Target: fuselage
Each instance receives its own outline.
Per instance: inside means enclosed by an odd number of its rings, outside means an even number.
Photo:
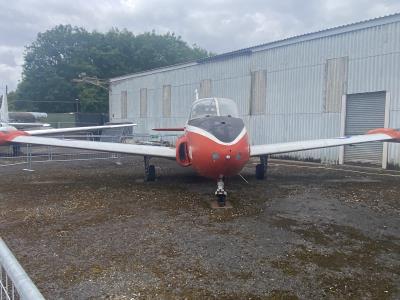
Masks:
[[[176,147],[176,156],[177,162],[183,166],[187,166],[191,165],[201,176],[216,179],[224,177],[237,175],[243,168],[249,160],[250,150],[247,132],[243,121],[238,115],[238,111],[235,103],[231,99],[217,98],[197,99],[193,104],[189,120],[184,128],[185,134],[178,141]],[[4,123],[0,125],[0,144],[5,144],[11,142],[16,136],[28,134],[26,132],[17,130],[16,128]]]
[[[237,175],[243,168],[249,159],[249,149],[248,136],[242,120],[238,118],[224,117],[212,117],[201,120],[196,120],[196,122],[189,122],[186,128],[186,132],[188,144],[188,155],[192,162],[192,166],[200,175],[211,178],[216,179],[220,177]]]
[[[190,165],[202,176],[217,179],[221,177],[237,175],[243,168],[249,160],[249,146],[248,135],[243,120],[238,117],[236,105],[232,100],[228,99],[209,98],[197,100],[193,105],[191,116],[185,127],[185,133],[181,140],[177,145],[177,158],[179,161],[179,148],[183,141],[187,155],[187,161],[186,165]],[[199,103],[207,103],[200,108],[207,111],[200,114],[194,113]],[[215,112],[211,109],[215,106]]]

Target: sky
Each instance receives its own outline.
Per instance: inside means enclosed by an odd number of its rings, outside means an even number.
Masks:
[[[38,33],[43,32],[59,24],[69,24],[103,32],[113,27],[129,30],[136,33],[154,30],[159,33],[173,32],[191,45],[196,44],[210,51],[222,53],[306,33],[400,12],[400,0],[260,0],[120,0],[16,0],[10,1],[0,0],[0,89],[6,85],[13,91],[21,78],[24,48],[35,40]]]

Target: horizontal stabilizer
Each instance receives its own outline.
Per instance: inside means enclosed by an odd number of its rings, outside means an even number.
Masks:
[[[185,131],[185,128],[183,127],[181,128],[154,128],[151,130],[156,131]]]

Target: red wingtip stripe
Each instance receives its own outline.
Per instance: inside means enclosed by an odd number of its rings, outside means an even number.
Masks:
[[[26,132],[22,131],[12,131],[8,132],[0,132],[0,145],[3,144],[9,143],[13,141],[16,137],[21,136],[25,136],[30,135]]]
[[[374,129],[367,132],[367,134],[386,134],[393,138],[394,139],[399,139],[400,141],[400,131],[395,129],[389,128],[377,128],[379,129]]]

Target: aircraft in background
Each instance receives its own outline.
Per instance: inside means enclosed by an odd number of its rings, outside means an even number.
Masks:
[[[17,112],[9,113],[8,108],[7,93],[5,93],[2,97],[0,97],[1,101],[0,120],[0,125],[3,124],[7,124],[8,126],[12,126],[21,129],[29,127],[31,128],[34,127],[50,127],[50,124],[45,123],[33,122],[16,122],[10,121],[10,115],[33,119],[45,118],[47,115],[46,113],[28,112]]]
[[[50,124],[46,123],[42,123],[41,121],[37,121],[47,118],[47,113],[39,112],[9,112],[8,115],[8,119],[9,117],[8,123],[18,128],[25,127],[50,127]]]
[[[116,124],[112,125],[90,126],[80,127],[62,128],[56,129],[50,128],[30,130],[19,130],[15,127],[30,127],[34,126],[47,127],[50,125],[48,124],[34,123],[17,123],[9,122],[9,117],[7,96],[5,93],[2,98],[2,101],[0,109],[0,145],[9,144],[15,145],[20,143],[12,141],[14,137],[21,136],[21,135],[30,136],[34,139],[34,136],[65,133],[84,131],[91,131],[105,129],[110,128],[114,128],[129,127],[136,126],[136,124]],[[39,136],[35,138],[40,139]],[[34,144],[32,143],[26,143],[29,144]]]
[[[113,152],[143,156],[146,180],[155,181],[155,166],[149,164],[150,158],[159,157],[177,160],[178,164],[184,167],[192,166],[199,175],[213,179],[217,181],[216,195],[220,206],[224,206],[227,194],[224,187],[224,181],[225,177],[237,175],[249,161],[250,157],[260,157],[260,162],[256,167],[256,177],[262,180],[265,176],[268,155],[322,148],[378,141],[393,142],[400,142],[400,130],[385,128],[371,130],[366,135],[361,135],[283,143],[260,145],[250,145],[248,135],[243,121],[239,116],[236,103],[232,99],[218,98],[197,99],[193,102],[189,118],[186,125],[181,128],[159,128],[153,130],[162,131],[182,131],[183,135],[178,139],[174,148],[161,146],[141,145],[90,141],[64,140],[53,138],[32,136],[44,130],[0,132],[0,143],[20,143]]]

